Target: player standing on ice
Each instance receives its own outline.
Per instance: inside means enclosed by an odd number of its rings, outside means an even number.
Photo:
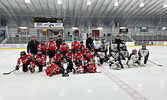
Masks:
[[[45,71],[46,75],[52,77],[54,75],[60,74],[59,73],[60,67],[56,64],[52,63],[51,65],[51,62],[48,62],[47,65],[47,67]]]
[[[96,38],[93,42],[94,52],[95,50],[95,56],[99,50],[101,46],[101,42],[98,38],[97,36]]]
[[[62,40],[61,35],[59,35],[57,40],[56,41],[57,49],[59,49],[61,44],[62,44]]]
[[[45,55],[45,59],[46,57],[46,45],[44,41],[41,41],[40,45],[39,43],[37,49],[37,50],[41,50],[43,55]]]
[[[113,40],[109,47],[109,52],[111,52],[115,49],[113,48],[117,48],[117,42],[116,44],[115,40]]]
[[[68,72],[72,72],[72,69],[74,69],[73,66],[73,62],[75,58],[73,57],[75,57],[74,54],[73,55],[71,48],[70,50],[69,48],[68,53],[67,52],[65,58],[68,63],[67,70]]]
[[[80,44],[80,49],[82,54],[84,54],[86,50],[86,48],[83,41],[81,41]]]
[[[105,40],[106,39],[102,39],[101,46],[103,49],[104,54],[105,52],[105,56],[107,56],[108,49],[108,45]]]
[[[117,44],[117,50],[120,51],[120,45],[122,42],[122,41],[119,36],[118,34],[115,40],[115,41]]]
[[[53,57],[53,58],[52,62],[56,64],[60,67],[60,73],[64,73],[63,60],[63,56],[59,50],[58,49],[56,53]]]
[[[77,40],[77,38],[74,38],[74,42],[72,42],[71,47],[71,49],[73,50],[73,54],[74,52],[75,54],[80,47],[80,44]]]
[[[69,47],[67,43],[65,43],[65,40],[62,40],[62,44],[60,46],[60,50],[63,55],[64,57],[68,51]]]
[[[110,56],[109,61],[109,66],[111,69],[112,65],[114,70],[115,69],[121,70],[119,69],[123,68],[123,66],[121,62],[119,51],[118,51],[116,47],[114,50],[113,48],[113,51],[109,53],[109,58]]]
[[[23,66],[22,68],[23,72],[27,72],[28,70],[28,66],[30,65],[31,67],[29,67],[30,71],[33,72],[34,72],[34,69],[32,67],[31,65],[32,61],[31,62],[32,56],[28,54],[27,55],[25,51],[21,51],[20,54],[20,56],[17,62],[16,68],[14,69],[19,70],[20,62],[22,62]]]
[[[140,48],[138,52],[139,58],[139,60],[142,65],[143,63],[146,64],[149,56],[149,51],[150,50],[146,49],[146,45],[143,44],[141,50]]]
[[[43,71],[43,67],[46,66],[46,60],[45,55],[43,55],[41,50],[38,50],[37,53],[38,54],[34,56],[35,60],[36,61],[33,61],[32,65],[34,69],[36,64],[39,68],[39,71],[37,72],[42,72]]]
[[[93,36],[90,34],[89,33],[88,39],[86,41],[86,48],[89,48],[87,49],[92,50],[93,40],[91,37]]]
[[[138,58],[139,60],[139,56],[137,54],[137,50],[135,49],[133,50],[132,51],[132,52],[129,57],[127,63],[127,64],[130,68],[129,63],[130,59],[131,60],[134,67],[135,65],[137,68],[140,64]]]
[[[91,51],[87,48],[86,47],[86,51],[83,55],[84,59],[84,65],[86,65],[86,63],[90,62],[91,58],[92,58]]]
[[[31,55],[36,55],[37,53],[37,47],[39,43],[40,42],[36,41],[35,37],[32,37],[32,40],[28,43],[27,48],[27,53],[30,54],[31,52]]]
[[[51,60],[55,54],[56,47],[56,43],[54,42],[53,38],[50,38],[50,41],[46,43],[47,53],[49,56],[49,61],[51,61]]]

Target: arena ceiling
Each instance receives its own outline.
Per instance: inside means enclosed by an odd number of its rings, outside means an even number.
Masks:
[[[48,17],[64,18],[64,23],[65,27],[69,27],[76,26],[82,27],[93,26],[93,27],[100,26],[104,26],[109,27],[113,25],[115,25],[116,22],[120,24],[120,26],[132,26],[136,25],[155,26],[167,26],[167,8],[163,7],[166,2],[167,4],[166,0],[91,0],[91,5],[87,5],[87,0],[62,0],[62,4],[57,4],[58,0],[30,0],[30,3],[25,3],[25,0],[0,0],[0,17],[7,20],[7,25],[10,26],[24,26],[33,27],[33,24],[32,17],[45,17],[50,18]],[[139,7],[140,3],[142,2],[144,3],[144,7]],[[116,1],[118,2],[118,6],[116,8],[114,5]]]

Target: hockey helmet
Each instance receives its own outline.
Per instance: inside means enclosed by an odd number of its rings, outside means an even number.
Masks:
[[[37,53],[38,56],[41,56],[42,55],[42,51],[40,50],[38,50]]]
[[[20,54],[21,57],[24,58],[26,57],[26,52],[25,51],[21,51]]]
[[[77,53],[80,54],[81,52],[80,48],[79,50],[78,48]]]
[[[55,53],[59,55],[61,53],[60,50],[56,50],[58,51]]]

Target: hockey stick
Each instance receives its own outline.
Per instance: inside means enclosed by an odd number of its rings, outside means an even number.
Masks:
[[[15,69],[7,73],[3,73],[3,75],[8,75],[18,70]],[[21,66],[23,65],[19,66],[20,69]]]
[[[162,67],[162,65],[156,63],[149,60],[148,59],[149,62],[158,66]]]

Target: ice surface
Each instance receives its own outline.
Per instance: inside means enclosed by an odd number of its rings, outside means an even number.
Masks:
[[[0,50],[0,100],[167,100],[167,63],[166,59],[167,53],[167,47],[147,47],[150,51],[150,56],[149,60],[150,60],[163,65],[163,67],[160,67],[148,62],[147,67],[132,68],[119,70],[115,70],[109,69],[107,63],[101,68],[97,68],[102,71],[102,73],[88,74],[74,75],[72,74],[68,77],[62,77],[62,75],[58,75],[51,77],[46,76],[44,72],[40,73],[36,72],[32,74],[29,72],[25,73],[24,74],[20,68],[18,72],[8,75],[2,75],[2,73],[10,71],[14,69],[21,50]],[[139,47],[128,47],[129,51],[136,48],[138,51]]]

